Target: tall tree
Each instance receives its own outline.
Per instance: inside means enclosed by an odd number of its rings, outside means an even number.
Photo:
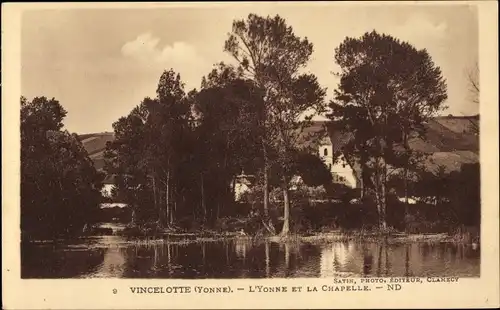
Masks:
[[[425,122],[443,108],[443,102],[447,98],[446,87],[440,68],[436,66],[426,50],[418,50],[409,43],[400,41],[394,37],[373,31],[365,34],[360,38],[346,38],[335,51],[335,60],[341,69],[339,87],[335,94],[335,100],[331,103],[332,113],[331,118],[353,130],[354,141],[351,145],[353,153],[362,155],[373,173],[372,180],[376,197],[380,229],[386,229],[386,187],[388,172],[388,164],[397,163],[395,159],[402,156],[406,158],[403,168],[408,171],[411,154],[409,142],[411,137],[417,136],[424,138]],[[397,143],[403,146],[403,155],[397,153],[394,148]]]
[[[320,88],[315,76],[306,74],[300,75],[300,70],[305,67],[313,51],[313,44],[306,38],[302,39],[294,33],[293,28],[287,25],[284,19],[278,15],[263,17],[250,13],[246,19],[233,21],[232,31],[225,43],[225,50],[230,53],[238,63],[240,72],[246,77],[252,79],[264,93],[265,108],[262,119],[262,126],[264,130],[264,137],[262,141],[262,148],[264,160],[264,211],[267,216],[269,197],[269,184],[270,152],[276,152],[275,160],[280,163],[282,170],[284,201],[284,222],[282,234],[286,235],[289,231],[289,220],[288,177],[290,162],[289,152],[295,147],[297,139],[303,126],[310,120],[312,116],[300,122],[299,118],[306,111],[312,108],[321,111],[325,91]]]
[[[148,117],[149,143],[150,157],[153,168],[152,178],[156,185],[156,178],[158,178],[165,187],[165,208],[160,211],[160,226],[166,225],[165,218],[168,226],[173,224],[177,207],[177,198],[178,192],[176,186],[176,180],[179,164],[184,155],[181,149],[183,145],[183,139],[189,130],[190,107],[184,90],[184,85],[181,81],[180,75],[175,73],[172,69],[168,71],[164,71],[160,78],[157,90],[157,96],[156,100],[151,100],[147,102],[147,107],[149,112]],[[166,210],[166,214],[162,213]]]
[[[211,72],[202,82],[202,89],[195,97],[194,110],[198,118],[198,138],[201,151],[204,155],[200,160],[204,163],[202,173],[208,176],[212,175],[210,184],[213,191],[210,196],[216,199],[216,215],[220,214],[220,210],[230,201],[234,199],[234,185],[237,176],[244,171],[249,172],[255,170],[255,166],[261,159],[259,148],[261,141],[262,129],[259,125],[263,107],[262,93],[251,80],[242,79],[240,75],[235,74],[234,68],[221,65]],[[232,185],[232,191],[228,190]]]
[[[126,189],[131,191],[130,201],[142,202],[146,205],[143,195],[148,196],[153,205],[157,215],[158,228],[169,227],[174,224],[179,192],[177,178],[181,172],[181,163],[185,158],[186,152],[184,152],[185,140],[190,131],[191,108],[179,75],[172,70],[163,72],[159,80],[156,99],[145,98],[141,104],[133,109],[129,115],[120,119],[113,125],[115,132],[115,141],[109,145],[107,154],[109,171],[116,170]]]
[[[205,89],[213,87],[223,87],[237,80],[245,80],[242,67],[236,67],[220,62],[215,65],[211,72],[206,76],[202,77],[201,88]],[[250,84],[251,79],[246,81]]]
[[[63,130],[63,120],[67,113],[57,100],[44,97],[36,97],[30,102],[25,98],[21,98],[21,228],[23,237],[34,238],[54,238],[81,233],[84,224],[94,224],[99,208],[103,176],[98,173],[78,137]]]
[[[107,174],[115,176],[116,184],[115,184],[118,195],[124,197],[125,202],[131,205],[134,215],[134,220],[144,221],[148,218],[151,211],[144,202],[150,202],[147,198],[148,194],[145,187],[148,173],[147,156],[145,156],[146,142],[146,122],[148,113],[144,103],[141,103],[130,112],[127,116],[119,118],[113,125],[114,133],[114,140],[106,145],[105,156],[105,170]]]

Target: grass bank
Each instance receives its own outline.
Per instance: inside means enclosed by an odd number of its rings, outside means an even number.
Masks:
[[[468,238],[448,234],[444,233],[420,234],[392,233],[388,234],[372,233],[364,233],[360,232],[356,233],[328,232],[330,233],[318,233],[310,235],[293,234],[286,237],[276,236],[271,236],[267,238],[273,242],[285,242],[290,240],[307,243],[316,244],[335,242],[345,242],[349,241],[368,242],[386,242],[390,244],[407,243],[415,243],[419,242],[434,243],[448,242],[459,243],[471,243]]]
[[[316,244],[353,241],[362,242],[385,242],[390,244],[423,242],[430,243],[440,243],[444,242],[470,244],[478,244],[478,241],[466,234],[431,233],[427,234],[410,234],[398,232],[385,233],[362,231],[343,232],[341,231],[319,232],[304,234],[298,234],[292,233],[285,237],[277,235],[272,236],[268,236],[260,234],[256,235],[245,235],[235,232],[225,232],[207,231],[186,233],[170,232],[166,231],[152,235],[125,235],[130,240],[135,240],[138,242],[164,242],[166,241],[174,243],[211,242],[218,242],[226,240],[257,241],[266,241],[278,243],[293,242],[298,242]]]

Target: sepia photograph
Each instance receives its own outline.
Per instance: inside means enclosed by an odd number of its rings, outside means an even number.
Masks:
[[[481,241],[480,104],[486,104],[480,95],[478,10],[474,4],[432,5],[299,6],[241,5],[204,7],[105,9],[33,9],[22,12],[20,45],[21,81],[20,114],[20,262],[22,279],[88,279],[101,278],[178,279],[434,277],[481,278]]]

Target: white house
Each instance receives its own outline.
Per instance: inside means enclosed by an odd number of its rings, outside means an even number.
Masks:
[[[342,154],[334,157],[333,150],[333,143],[327,143],[320,145],[319,150],[319,156],[325,163],[329,169],[332,174],[333,182],[336,183],[343,184],[351,188],[359,188],[360,182],[358,179],[354,170]]]
[[[322,159],[332,174],[333,179],[333,183],[342,184],[350,188],[354,189],[362,187],[361,174],[359,167],[356,165],[351,165],[342,154],[341,149],[350,137],[347,134],[331,132],[325,125],[328,123],[324,121],[315,121],[312,125],[304,129],[298,142],[313,149],[315,149],[320,159]],[[243,193],[250,190],[250,183],[242,175],[236,179],[235,198],[238,201]],[[301,177],[295,176],[290,183],[290,189],[295,190],[301,181]],[[324,132],[320,137],[313,138],[314,134]]]
[[[235,201],[240,201],[242,197],[242,195],[250,190],[250,186],[249,182],[242,178],[237,178],[236,182],[234,183],[235,189],[234,187]]]
[[[115,183],[114,185],[115,180],[114,176],[110,176],[108,175],[103,182],[103,186],[101,190],[101,193],[103,197],[110,199],[112,198],[112,190],[114,189],[115,185]],[[118,207],[121,208],[128,207],[128,205],[124,203],[114,202],[109,202],[105,203],[101,203],[100,206],[102,209]]]
[[[111,198],[112,192],[113,189],[115,185],[113,184],[108,184],[104,183],[101,192],[101,194],[105,197]]]
[[[326,127],[327,122],[321,122],[315,122],[310,128],[306,129],[305,140],[310,132],[318,132],[322,130],[326,131],[322,138],[312,147],[317,150],[319,158],[325,163],[332,175],[333,179],[333,183],[342,184],[350,188],[362,188],[361,173],[359,167],[355,164],[353,165],[349,163],[342,153],[341,149],[351,136],[342,133],[333,131]]]

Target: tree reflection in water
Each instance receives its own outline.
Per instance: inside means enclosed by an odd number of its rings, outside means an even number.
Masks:
[[[336,242],[319,245],[295,242],[282,242],[278,243],[267,240],[238,239],[232,240],[204,242],[159,240],[154,242],[131,242],[117,236],[96,238],[89,240],[82,239],[51,244],[24,245],[22,252],[22,278],[65,278],[88,277],[141,278],[182,278],[186,279],[207,278],[335,277],[378,276],[479,276],[480,251],[465,245],[416,243],[410,244],[392,244],[382,241],[377,243],[359,242]]]
[[[126,257],[126,251],[124,251],[124,248],[117,245],[110,245],[105,252],[103,261],[97,269],[93,275],[93,276],[98,277],[115,277],[120,278],[124,276],[127,261]],[[104,237],[107,238],[112,238],[110,237]],[[112,244],[112,242],[109,243]]]
[[[372,274],[373,256],[371,252],[368,248],[367,245],[363,244],[363,275],[367,276]]]
[[[72,278],[87,277],[101,266],[105,257],[105,249],[96,246],[97,241],[93,239],[81,240],[59,240],[55,242],[46,242],[37,244],[27,243],[21,244],[21,278],[25,279],[30,278]],[[87,243],[83,245],[82,241]]]
[[[410,267],[410,245],[405,245],[405,274],[403,274],[407,277],[411,276]]]
[[[385,246],[385,263],[386,275],[388,276],[392,274],[391,265],[389,258],[389,246],[386,241]]]
[[[266,266],[265,270],[266,274],[266,278],[269,278],[270,276],[270,247],[269,242],[267,239],[265,242],[265,260]]]

